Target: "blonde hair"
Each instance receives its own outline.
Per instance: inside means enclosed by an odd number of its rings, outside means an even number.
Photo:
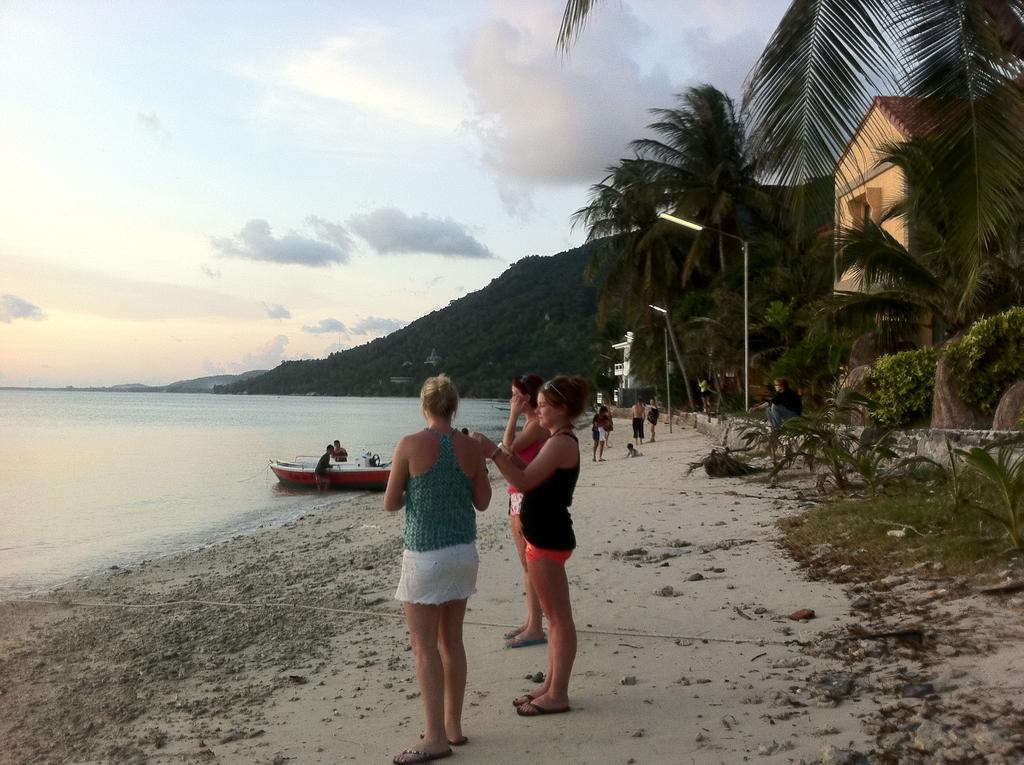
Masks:
[[[420,392],[421,403],[424,411],[437,417],[449,418],[454,416],[458,408],[459,396],[456,386],[448,376],[443,374],[428,378],[424,383]]]

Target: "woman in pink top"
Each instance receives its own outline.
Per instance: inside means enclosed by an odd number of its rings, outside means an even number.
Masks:
[[[538,453],[550,434],[539,422],[537,412],[537,395],[543,384],[543,379],[534,373],[513,379],[509,418],[502,441],[502,448],[517,456],[528,465]],[[526,592],[527,614],[525,622],[519,627],[505,634],[506,647],[513,648],[542,644],[546,641],[543,625],[543,614],[537,594],[531,585],[527,574],[526,545],[519,514],[523,495],[516,487],[509,485],[509,511],[512,534],[523,570],[523,579]],[[519,418],[524,415],[526,419],[523,429],[517,433],[516,429]]]

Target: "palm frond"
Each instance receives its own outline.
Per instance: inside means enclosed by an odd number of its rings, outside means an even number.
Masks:
[[[567,52],[583,30],[588,16],[600,0],[567,0],[556,44],[558,49]]]
[[[754,129],[753,150],[766,176],[791,189],[791,204],[802,208],[815,200],[804,200],[807,194],[826,192],[805,185],[817,178],[831,175],[836,157],[857,126],[875,94],[887,91],[902,69],[884,30],[894,27],[894,3],[886,0],[795,0],[781,21],[747,81],[744,104]]]
[[[986,295],[987,258],[1018,227],[1024,205],[1021,186],[1024,170],[1024,95],[1016,78],[1022,71],[1020,58],[1006,51],[997,26],[984,3],[959,0],[921,0],[913,4],[913,15],[908,26],[907,45],[915,63],[908,80],[911,94],[918,97],[919,122],[931,126],[929,138],[935,167],[940,169],[951,200],[949,245],[958,252],[959,278],[963,286],[957,310],[963,317],[975,312]],[[1019,11],[1021,3],[1011,0],[1005,4]]]

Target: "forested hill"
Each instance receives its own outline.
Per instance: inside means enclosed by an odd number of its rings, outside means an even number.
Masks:
[[[464,397],[506,397],[512,376],[532,371],[547,377],[562,372],[590,376],[588,349],[594,331],[598,285],[585,283],[584,270],[592,255],[593,245],[586,245],[551,257],[529,256],[517,262],[483,289],[459,299],[386,336],[320,360],[288,361],[261,376],[215,389],[221,393],[416,396],[424,378],[443,371],[454,379]],[[392,378],[412,378],[404,382]]]

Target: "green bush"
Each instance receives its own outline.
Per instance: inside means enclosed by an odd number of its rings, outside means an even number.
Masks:
[[[818,398],[822,393],[836,378],[843,362],[849,354],[850,342],[843,338],[835,338],[823,335],[818,336],[808,335],[799,343],[787,349],[771,366],[769,375],[773,378],[786,378],[792,387],[799,390],[805,399],[805,405]]]
[[[871,398],[876,402],[871,411],[873,420],[884,428],[897,428],[906,426],[921,418],[929,416],[931,412],[937,361],[937,353],[932,347],[881,356],[873,366],[868,381]]]
[[[952,345],[945,352],[964,400],[987,413],[994,412],[1003,393],[1016,381],[1024,378],[1024,307],[1017,307],[1000,314],[982,319],[972,325],[960,342]]]

